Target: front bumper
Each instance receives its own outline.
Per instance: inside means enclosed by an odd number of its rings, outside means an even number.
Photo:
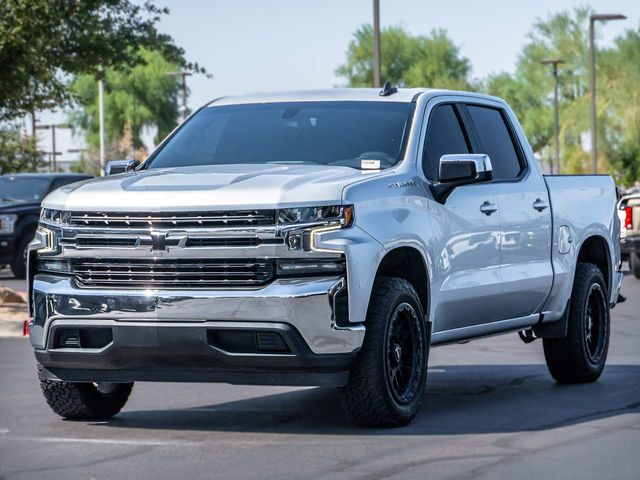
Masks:
[[[132,381],[136,380],[203,381],[305,385],[342,384],[346,379],[346,372],[364,339],[364,326],[356,324],[341,327],[335,320],[335,295],[345,286],[341,277],[277,280],[264,288],[252,290],[189,291],[171,290],[124,291],[77,288],[69,277],[39,274],[33,280],[33,319],[30,325],[30,338],[38,359],[52,377],[70,381]],[[228,330],[248,332],[277,332],[287,346],[287,352],[277,353],[234,351],[216,345],[211,339],[215,332]],[[61,348],[56,342],[56,329],[86,329],[103,328],[110,332],[110,342],[99,348]]]

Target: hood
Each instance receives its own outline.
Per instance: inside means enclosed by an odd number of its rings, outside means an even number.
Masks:
[[[78,211],[169,211],[219,209],[268,208],[320,205],[341,203],[343,187],[370,177],[384,175],[385,171],[360,171],[348,167],[304,165],[250,165],[242,164],[175,168],[132,172],[82,182],[58,189],[45,198],[43,206],[56,209]]]

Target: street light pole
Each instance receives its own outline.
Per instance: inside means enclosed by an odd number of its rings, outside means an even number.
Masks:
[[[544,65],[552,65],[552,71],[554,78],[554,100],[553,104],[554,108],[554,138],[555,152],[554,159],[551,170],[551,174],[561,174],[560,164],[559,141],[559,90],[558,67],[559,64],[565,63],[564,59],[546,59],[539,62]]]
[[[100,171],[100,175],[103,175],[106,159],[106,145],[105,122],[104,99],[104,85],[101,70],[101,74],[98,80],[99,106],[99,138],[100,144],[99,151]]]
[[[373,0],[373,78],[374,88],[377,88],[381,86],[381,57],[380,34],[380,19],[379,0]]]
[[[187,116],[187,94],[186,77],[192,75],[192,72],[181,71],[179,72],[167,72],[166,75],[173,77],[181,77],[182,102],[181,111],[181,117],[180,122],[186,120]]]
[[[591,96],[591,139],[592,161],[592,173],[597,174],[597,128],[596,95],[596,68],[595,63],[596,59],[595,44],[595,21],[625,20],[627,17],[621,14],[596,14],[589,17],[589,44],[591,69],[590,70]]]

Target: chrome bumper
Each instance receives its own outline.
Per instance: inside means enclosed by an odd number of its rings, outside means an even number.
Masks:
[[[55,322],[90,326],[95,321],[110,321],[120,326],[142,322],[182,324],[189,329],[195,324],[199,326],[232,324],[236,329],[246,323],[251,328],[250,322],[289,324],[298,331],[313,354],[331,354],[352,353],[361,347],[364,336],[364,325],[356,324],[346,327],[338,326],[334,320],[333,295],[346,285],[344,279],[339,277],[324,278],[277,280],[262,289],[244,290],[196,291],[192,290],[113,290],[77,288],[69,277],[39,274],[34,277],[32,297],[33,319],[30,325],[30,340],[35,349],[45,350],[51,325]]]

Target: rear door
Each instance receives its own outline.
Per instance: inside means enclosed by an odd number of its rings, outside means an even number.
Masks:
[[[499,216],[497,212],[497,198],[490,183],[459,186],[454,189],[441,206],[434,201],[435,214],[430,219],[433,225],[437,256],[436,263],[435,287],[439,289],[434,321],[434,332],[458,329],[494,321],[496,304],[501,294],[500,263],[499,251],[500,231]],[[442,155],[470,153],[471,149],[468,136],[462,127],[459,107],[453,103],[440,103],[432,109],[429,117],[423,150],[422,164],[425,177],[431,182],[437,182],[439,160]]]
[[[502,281],[502,298],[496,312],[495,321],[529,316],[538,312],[552,287],[553,273],[551,262],[551,209],[544,179],[535,166],[529,164],[508,112],[499,106],[479,104],[465,104],[463,117],[471,136],[473,152],[489,155],[493,168],[492,191],[496,194],[501,231],[500,269]]]

